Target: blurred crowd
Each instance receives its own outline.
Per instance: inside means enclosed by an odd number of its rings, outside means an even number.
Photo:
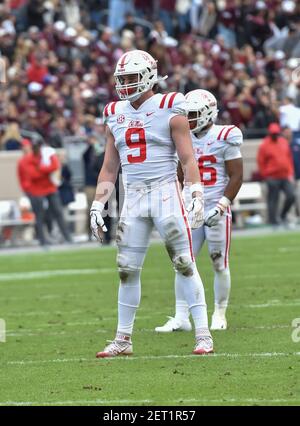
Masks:
[[[241,127],[248,137],[261,137],[269,123],[280,120],[281,110],[290,105],[294,110],[297,131],[300,126],[300,75],[297,71],[300,64],[300,2],[295,0],[77,0],[1,0],[0,5],[0,44],[2,73],[0,77],[4,83],[0,85],[0,149],[20,149],[22,135],[37,131],[52,147],[61,147],[69,137],[94,138],[103,143],[102,111],[108,101],[117,100],[114,85],[113,73],[115,64],[124,51],[136,48],[146,50],[158,60],[159,74],[169,76],[161,91],[179,91],[186,92],[199,87],[212,91],[219,101],[219,121],[224,124],[232,123]]]

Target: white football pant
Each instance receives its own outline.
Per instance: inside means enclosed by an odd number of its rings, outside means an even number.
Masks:
[[[231,283],[229,264],[229,255],[231,238],[232,218],[230,209],[222,216],[222,217],[217,225],[212,227],[208,227],[204,225],[198,229],[192,231],[193,249],[194,256],[197,257],[206,239],[208,248],[214,272],[214,289],[215,309],[225,312],[228,305],[230,293]],[[175,280],[176,312],[175,318],[179,320],[187,320],[189,315],[187,304],[184,298],[184,294],[180,286],[177,285],[176,278]],[[211,205],[205,207],[205,211],[208,211],[215,206]]]
[[[117,263],[120,277],[120,282],[118,302],[118,324],[117,333],[121,335],[131,335],[133,327],[136,310],[139,306],[141,294],[141,284],[140,279],[141,271],[149,243],[151,231],[155,226],[164,242],[176,272],[176,286],[182,294],[186,302],[194,320],[196,330],[208,329],[207,310],[203,285],[195,264],[192,249],[192,239],[191,232],[178,183],[174,182],[169,182],[150,187],[142,186],[127,189],[123,209],[118,227],[116,240],[118,245]]]

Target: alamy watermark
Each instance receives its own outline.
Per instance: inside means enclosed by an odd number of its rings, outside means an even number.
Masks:
[[[183,195],[184,201],[181,196],[181,189],[175,180],[168,180],[150,183],[140,182],[136,182],[129,184],[122,185],[122,177],[119,177],[119,188],[115,188],[115,185],[111,182],[101,182],[97,188],[96,193],[99,197],[110,196],[102,213],[103,218],[108,216],[112,218],[121,216],[129,218],[139,217],[148,218],[148,217],[157,218],[164,216],[182,217],[182,207],[184,203],[188,205],[192,199],[188,187],[190,184],[186,183]],[[118,190],[119,198],[118,211],[115,207],[115,190]]]
[[[293,329],[291,337],[293,342],[295,343],[299,343],[300,341],[300,318],[294,318],[292,322],[292,327]]]
[[[5,343],[6,341],[6,324],[5,320],[0,318],[0,343]]]

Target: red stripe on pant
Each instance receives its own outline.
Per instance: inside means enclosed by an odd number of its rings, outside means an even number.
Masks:
[[[183,216],[187,232],[189,243],[190,253],[192,261],[194,262],[194,257],[193,253],[192,240],[191,230],[187,219],[185,210],[183,202],[178,185],[178,182],[176,182],[176,188],[179,201],[181,208],[182,216]]]
[[[226,216],[226,245],[225,254],[224,265],[226,269],[228,266],[228,259],[230,246],[231,238],[231,216]],[[227,214],[231,214],[231,211],[229,207],[227,210]]]

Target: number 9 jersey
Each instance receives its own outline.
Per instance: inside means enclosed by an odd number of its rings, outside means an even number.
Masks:
[[[119,153],[122,168],[123,180],[127,185],[141,183],[150,184],[157,181],[175,181],[177,174],[177,163],[176,148],[171,136],[170,125],[171,118],[177,115],[186,115],[185,108],[186,99],[181,93],[170,93],[166,94],[156,94],[148,99],[136,110],[129,101],[123,101],[113,102],[107,105],[104,109],[104,122],[108,125],[115,140],[115,145]]]

